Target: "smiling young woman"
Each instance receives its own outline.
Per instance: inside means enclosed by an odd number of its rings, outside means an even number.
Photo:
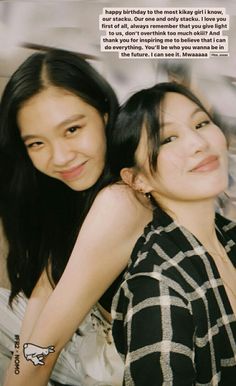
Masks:
[[[158,163],[155,167],[156,171],[153,173],[149,166],[148,151],[148,135],[144,126],[141,137],[136,153],[136,160],[139,171],[138,176],[138,180],[139,184],[147,184],[144,190],[148,192],[152,191],[153,196],[162,206],[167,207],[175,212],[174,205],[181,201],[183,206],[183,201],[190,202],[204,200],[208,198],[214,198],[220,193],[226,189],[228,184],[228,164],[226,140],[224,135],[220,129],[214,124],[207,113],[202,110],[192,101],[180,94],[169,92],[161,104],[160,118],[162,123],[160,129],[160,141],[161,145],[158,154]]]
[[[104,126],[105,126],[105,117],[95,108],[84,101],[79,97],[68,91],[54,86],[50,86],[24,103],[19,112],[18,117],[18,122],[20,133],[35,168],[50,177],[58,179],[65,183],[72,189],[81,191],[86,189],[94,184],[98,179],[105,165],[106,141]]]
[[[0,344],[12,359],[4,385],[9,386],[45,386],[50,378],[63,384],[78,385],[108,385],[117,386],[122,382],[123,365],[115,349],[111,336],[111,326],[109,322],[111,302],[135,242],[151,217],[151,209],[143,206],[130,189],[120,185],[112,187],[106,185],[114,181],[107,162],[107,144],[111,138],[118,107],[117,99],[111,87],[90,65],[77,55],[64,51],[52,50],[46,53],[32,54],[11,77],[2,96],[0,112],[0,155],[3,166],[0,171],[1,177],[2,216],[5,230],[9,242],[8,271],[11,283],[10,302],[14,299],[12,311],[7,306],[10,293],[0,290],[1,319],[0,324]],[[14,337],[17,333],[20,337],[14,355]],[[19,370],[15,374],[16,357]]]
[[[198,99],[187,89],[177,84],[163,83],[134,94],[121,108],[113,135],[113,141],[110,148],[113,172],[122,175],[123,180],[137,191],[141,191],[149,195],[155,208],[152,222],[148,224],[135,246],[123,281],[113,301],[112,309],[114,341],[125,362],[124,385],[199,385],[216,385],[227,386],[235,384],[236,374],[236,224],[215,212],[215,198],[226,189],[228,182],[227,142],[225,136],[217,124]]]

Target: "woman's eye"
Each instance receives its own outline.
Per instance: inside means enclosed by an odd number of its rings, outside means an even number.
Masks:
[[[73,134],[78,131],[81,127],[79,126],[74,126],[72,127],[71,127],[66,130],[66,134],[70,135]]]
[[[35,141],[37,142],[31,142],[33,143],[26,144],[26,147],[29,149],[35,149],[39,148],[43,146],[43,142],[39,141]]]
[[[199,122],[201,123],[196,124],[195,128],[198,129],[199,129],[209,124],[210,124],[211,121],[208,119],[206,120]]]
[[[161,145],[169,143],[174,141],[177,137],[178,136],[170,136],[161,141]]]

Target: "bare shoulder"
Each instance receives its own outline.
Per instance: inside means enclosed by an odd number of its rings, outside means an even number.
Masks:
[[[126,199],[128,196],[130,197],[134,196],[133,191],[129,186],[122,183],[117,183],[107,186],[101,190],[98,194],[96,199],[109,199],[113,200],[114,199],[121,198],[121,197]]]
[[[139,234],[143,231],[144,227],[152,220],[152,209],[147,200],[142,203],[142,198],[138,197],[136,193],[128,186],[123,184],[114,184],[114,185],[106,187],[99,192],[91,208],[87,219],[91,219],[92,222],[96,221],[98,226],[108,230],[115,225],[116,227],[116,231],[117,237],[120,234],[122,238],[131,238],[133,237],[137,239]]]
[[[146,199],[144,200],[140,197],[138,197],[136,193],[127,185],[121,183],[117,183],[106,187],[101,190],[97,196],[95,200],[95,205],[105,205],[113,208],[117,211],[120,210],[125,209],[129,212],[135,211],[136,214],[143,213],[151,213],[151,207]]]

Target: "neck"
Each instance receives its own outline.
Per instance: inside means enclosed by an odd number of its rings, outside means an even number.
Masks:
[[[215,227],[215,201],[211,199],[212,200],[197,201],[193,202],[189,201],[169,202],[162,202],[161,207],[179,224],[183,226],[191,232],[204,246],[208,248],[210,246],[215,249],[218,246],[219,242],[217,238]]]

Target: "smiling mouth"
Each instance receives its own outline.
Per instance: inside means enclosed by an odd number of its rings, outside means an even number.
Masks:
[[[60,171],[59,174],[62,178],[64,180],[68,181],[73,180],[79,177],[83,171],[84,169],[84,167],[87,161],[83,162],[85,163],[80,164],[80,165],[64,171]]]
[[[202,161],[195,167],[190,171],[193,172],[207,172],[212,171],[218,168],[220,163],[219,160],[220,159],[216,156],[209,156]]]

